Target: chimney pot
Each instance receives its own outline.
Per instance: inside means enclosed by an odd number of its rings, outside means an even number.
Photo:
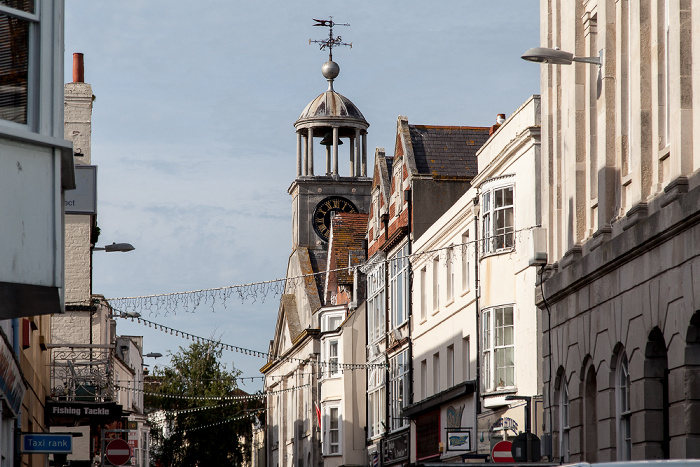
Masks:
[[[496,123],[500,125],[500,124],[504,123],[506,119],[506,115],[504,114],[498,114],[497,116]]]
[[[84,83],[84,70],[83,53],[73,53],[73,83]]]

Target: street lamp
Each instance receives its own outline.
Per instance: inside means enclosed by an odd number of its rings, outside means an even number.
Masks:
[[[550,48],[536,47],[527,50],[521,57],[522,59],[533,62],[540,63],[547,63],[555,65],[569,65],[573,62],[580,62],[594,64],[602,67],[602,49],[599,57],[576,57],[574,54],[557,49],[559,48],[552,49]]]
[[[94,251],[118,252],[126,252],[131,251],[135,249],[135,247],[128,243],[114,243],[114,242],[110,245],[106,245],[103,247],[95,247],[97,246],[92,247],[93,252]]]
[[[144,357],[158,358],[163,356],[162,353],[156,352],[150,352],[143,356],[146,356]]]

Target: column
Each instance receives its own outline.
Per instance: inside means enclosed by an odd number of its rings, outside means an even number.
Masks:
[[[350,176],[353,177],[355,176],[355,136],[350,136],[349,138],[349,142],[350,164]]]
[[[356,176],[361,176],[361,137],[360,130],[356,128],[355,133],[355,141],[356,143],[354,147],[355,157],[354,156],[355,166],[355,170],[354,172]]]
[[[338,142],[339,136],[338,131],[338,127],[333,127],[333,174],[338,176]]]
[[[326,175],[330,175],[331,173],[331,147],[330,145],[326,145]]]
[[[366,133],[362,134],[362,156],[361,175],[364,177],[368,176],[367,175],[367,134]]]
[[[296,154],[296,173],[297,177],[301,176],[302,172],[302,156],[301,152],[302,144],[302,137],[300,132],[297,132],[296,137],[297,135]]]
[[[304,135],[303,137],[304,143],[303,155],[302,170],[302,175],[307,175],[308,159],[308,146],[309,144],[308,139],[308,135]]]
[[[314,176],[314,169],[313,164],[314,166],[313,143],[313,127],[308,128],[308,162],[307,175]]]

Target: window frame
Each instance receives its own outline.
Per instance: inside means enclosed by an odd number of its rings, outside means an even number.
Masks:
[[[406,243],[396,251],[389,260],[389,288],[391,296],[390,304],[391,308],[391,320],[390,328],[395,329],[403,325],[408,321],[409,295],[409,280],[410,266],[408,258],[409,244]],[[397,304],[399,299],[401,300],[401,305]],[[401,316],[398,315],[399,311],[401,311]]]
[[[454,301],[455,295],[455,276],[453,260],[454,260],[454,251],[453,253],[454,244],[451,244],[445,251],[445,268],[446,290],[446,303],[448,305]]]
[[[39,118],[38,103],[40,88],[40,66],[45,66],[53,70],[51,62],[52,56],[45,58],[40,54],[42,21],[41,16],[41,1],[35,1],[34,12],[29,12],[4,5],[0,5],[0,15],[27,23],[27,57],[26,92],[25,121],[21,122],[0,118],[0,125],[7,128],[24,129],[34,132],[38,131],[38,122]],[[43,20],[50,22],[52,18],[48,17]],[[41,58],[41,64],[38,59]]]
[[[384,421],[386,404],[385,389],[386,372],[383,366],[374,366],[374,364],[381,363],[382,357],[380,357],[371,362],[372,365],[368,367],[367,374],[367,433],[368,439],[372,439],[382,435],[386,431],[382,428],[384,425]]]
[[[515,304],[510,304],[482,309],[482,388],[485,392],[500,391],[515,388],[517,384],[515,371],[517,367],[515,347],[516,343],[515,314]],[[498,343],[499,335],[497,327],[497,314],[500,312],[504,313],[502,322],[500,335],[505,339],[508,337],[507,328],[512,328],[510,333],[511,343]],[[506,380],[502,386],[496,382],[500,371],[504,370],[507,378],[508,368],[512,368],[512,385]],[[512,365],[505,364],[499,367],[498,360],[502,351],[504,360],[508,353],[508,349],[511,349]],[[506,311],[510,313],[510,325],[506,324]]]
[[[470,276],[470,263],[469,252],[469,230],[463,233],[461,237],[462,243],[461,253],[462,265],[462,289],[465,293],[470,290],[470,286],[469,282]]]
[[[367,315],[368,319],[367,334],[368,345],[373,345],[385,337],[386,329],[386,300],[385,277],[385,267],[384,262],[380,262],[371,269],[367,275],[367,290],[368,294],[367,305]]]
[[[511,182],[502,184],[495,185],[482,192],[482,209],[481,213],[482,221],[482,254],[486,255],[515,250],[515,184]],[[510,204],[503,204],[496,207],[498,194],[510,191]],[[504,222],[504,227],[498,227],[496,220],[503,216]],[[506,224],[509,209],[510,211],[510,225]],[[505,194],[502,199],[505,201]]]
[[[323,436],[323,456],[342,456],[342,425],[341,406],[339,401],[336,402],[323,404],[322,430]],[[336,414],[336,428],[333,427],[333,414],[334,410]],[[337,442],[332,442],[332,434],[337,433]]]
[[[440,302],[440,289],[439,284],[440,280],[439,275],[440,277],[439,270],[440,266],[439,265],[440,261],[438,256],[433,257],[432,264],[432,277],[433,281],[432,286],[432,297],[433,313],[439,312]]]
[[[570,404],[568,388],[568,384],[566,380],[565,374],[562,374],[559,391],[559,434],[560,462],[569,462],[570,456]]]
[[[401,415],[402,409],[408,404],[410,396],[409,390],[410,386],[410,362],[408,354],[408,349],[404,349],[389,359],[390,397],[390,427],[392,431],[404,428],[409,424],[408,419],[404,419]]]
[[[630,386],[629,363],[626,354],[623,350],[619,356],[615,372],[616,419],[617,437],[617,461],[626,461],[631,460],[631,425]]]

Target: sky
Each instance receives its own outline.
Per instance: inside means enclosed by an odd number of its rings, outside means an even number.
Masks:
[[[72,81],[72,53],[84,53],[85,79],[95,94],[92,123],[92,163],[98,166],[98,224],[102,232],[98,244],[129,242],[137,249],[127,253],[93,253],[93,292],[114,298],[203,290],[284,278],[291,249],[291,196],[286,192],[296,175],[296,137],[293,125],[306,105],[328,88],[320,68],[329,56],[308,39],[327,39],[328,29],[313,26],[315,18],[350,24],[333,30],[353,47],[334,48],[333,58],[342,68],[333,88],[356,104],[368,122],[368,156],[379,146],[393,156],[397,116],[406,115],[411,124],[491,126],[499,113],[511,114],[533,94],[539,94],[539,66],[519,59],[524,50],[539,45],[539,0],[350,1],[204,0],[200,2],[65,0],[65,81]],[[150,321],[243,348],[266,352],[274,334],[279,302],[275,295],[253,299],[218,299],[191,310],[178,301],[161,308],[142,308],[141,315]],[[118,320],[118,335],[144,335],[144,353],[159,352],[165,357],[145,360],[150,366],[167,364],[168,356],[191,342],[128,320]],[[222,362],[242,372],[242,390],[255,391],[262,387],[259,377],[264,359],[225,351]]]

